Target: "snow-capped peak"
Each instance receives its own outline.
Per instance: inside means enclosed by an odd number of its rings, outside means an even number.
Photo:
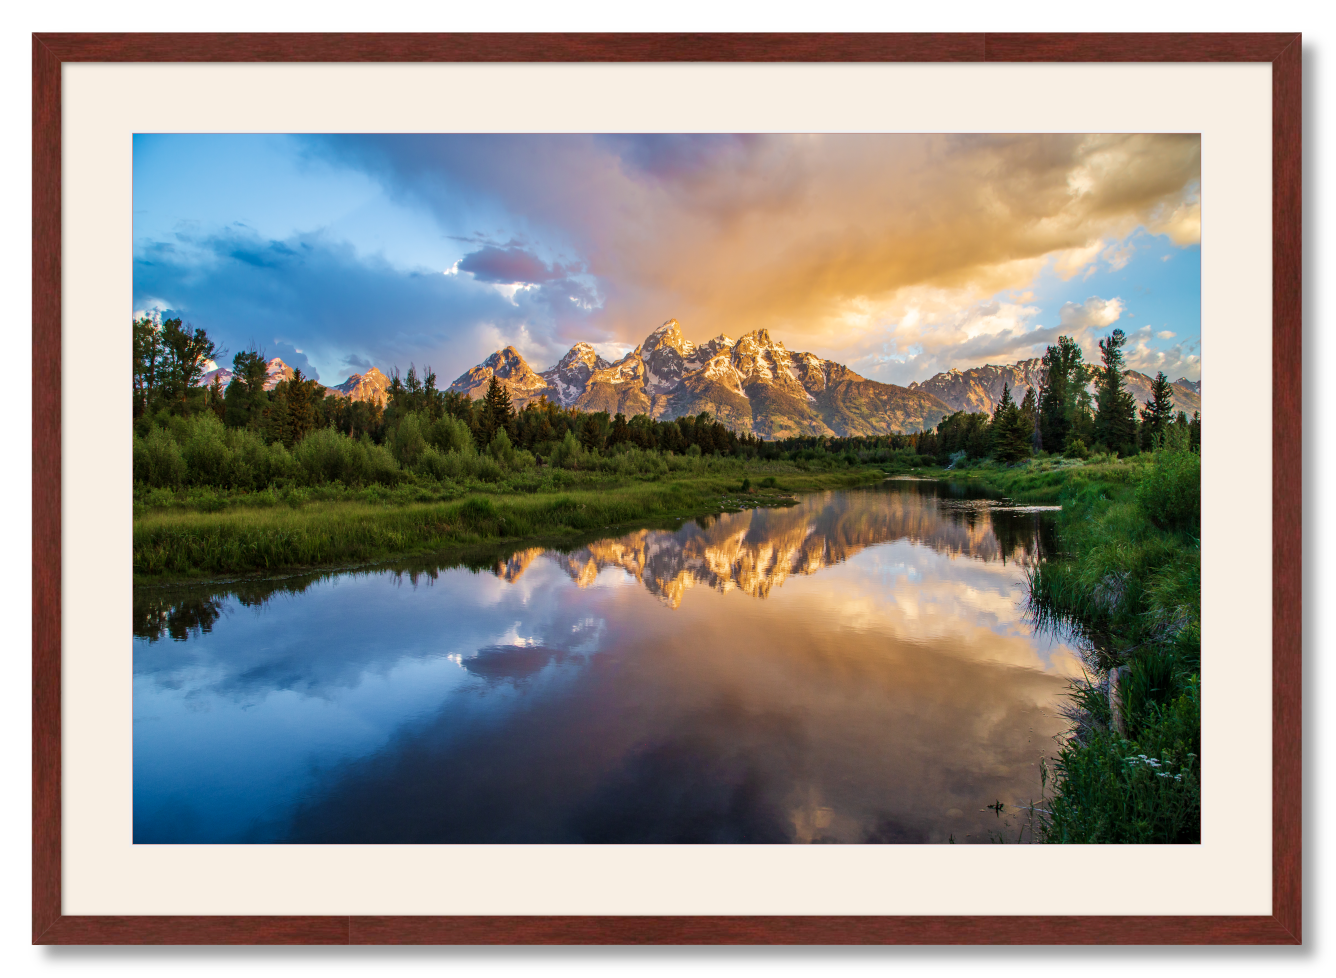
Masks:
[[[650,356],[657,350],[665,348],[671,348],[684,358],[688,360],[695,351],[695,344],[685,339],[681,332],[679,323],[674,319],[669,319],[649,335],[641,345],[640,349],[643,356]]]

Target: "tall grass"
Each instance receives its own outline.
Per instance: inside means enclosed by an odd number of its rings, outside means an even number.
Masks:
[[[1040,836],[1052,842],[1194,842],[1200,839],[1200,458],[1182,446],[1170,446],[1132,461],[1101,461],[1067,471],[1055,487],[1048,472],[1017,473],[1001,478],[1015,494],[1049,494],[1063,505],[1057,535],[1064,554],[1053,555],[1030,570],[1030,601],[1038,622],[1070,626],[1080,638],[1089,668],[1088,676],[1074,683],[1067,713],[1074,727],[1056,759],[1054,790]],[[1119,731],[1109,705],[1109,670],[1125,667],[1120,689],[1125,733]]]
[[[669,481],[629,481],[612,488],[487,495],[473,493],[449,499],[435,498],[426,490],[403,487],[386,491],[373,487],[337,497],[328,488],[257,494],[267,505],[208,505],[208,497],[195,497],[191,504],[164,506],[137,505],[133,539],[133,564],[136,575],[154,577],[214,576],[371,561],[502,540],[541,539],[550,541],[615,526],[718,511],[739,506],[790,505],[793,490],[855,485],[879,474],[859,472],[836,475],[787,474],[770,487],[751,488],[743,498],[739,479],[712,475]]]

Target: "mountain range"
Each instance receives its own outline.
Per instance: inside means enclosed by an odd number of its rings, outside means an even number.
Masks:
[[[943,417],[960,410],[993,412],[1007,384],[1018,403],[1029,389],[1040,384],[1043,363],[1038,357],[1016,363],[947,371],[905,387],[868,380],[843,365],[809,353],[791,352],[761,328],[734,340],[722,334],[699,346],[684,338],[677,320],[669,319],[622,359],[609,363],[589,343],[577,343],[554,367],[536,372],[513,346],[498,351],[460,376],[449,389],[476,398],[483,397],[493,375],[508,388],[517,408],[543,397],[564,407],[670,419],[707,410],[734,429],[774,439],[794,435],[879,435],[889,431],[912,432],[934,427]],[[1173,383],[1175,408],[1190,413],[1201,409],[1200,383],[1181,379]],[[1139,405],[1149,400],[1152,377],[1127,369],[1123,379]],[[1098,368],[1088,366],[1092,389]]]
[[[791,352],[762,328],[734,340],[723,334],[699,345],[686,340],[676,319],[670,319],[619,360],[611,363],[586,342],[576,343],[554,366],[538,373],[512,345],[498,351],[457,378],[449,389],[476,399],[484,396],[493,376],[508,389],[517,408],[543,397],[563,407],[670,419],[707,411],[732,428],[770,439],[798,435],[874,435],[925,430],[957,410],[992,413],[1008,384],[1017,403],[1042,380],[1042,362],[1038,357],[1011,364],[949,370],[905,387],[868,380],[842,364],[803,352]],[[373,367],[325,390],[332,395],[385,405],[390,379]],[[1189,413],[1201,410],[1201,382],[1181,378],[1173,383],[1174,408]],[[1140,406],[1150,398],[1152,377],[1127,369],[1124,382]],[[267,362],[266,390],[293,376],[292,368],[276,357]],[[225,388],[233,373],[228,368],[213,368],[200,381],[207,387],[217,376]],[[1097,367],[1087,365],[1093,391]]]
[[[389,378],[374,366],[362,374],[353,374],[342,384],[324,388],[328,394],[346,397],[353,401],[371,401],[385,407],[388,398],[387,391],[390,384]],[[267,378],[264,386],[265,390],[272,390],[279,382],[292,379],[295,371],[278,357],[267,360]],[[225,389],[230,382],[234,372],[228,368],[215,366],[201,377],[200,386],[211,387],[216,377]]]
[[[1001,397],[1004,385],[1009,385],[1014,400],[1019,403],[1031,387],[1040,387],[1043,369],[1041,358],[1034,358],[1007,365],[987,365],[962,371],[955,369],[940,373],[921,383],[911,383],[908,389],[930,393],[957,410],[992,413]],[[1172,382],[1174,407],[1189,414],[1201,410],[1201,382],[1181,378]],[[1150,399],[1153,378],[1139,371],[1125,370],[1123,374],[1125,385],[1140,406]],[[1099,370],[1095,365],[1086,365],[1092,395]]]
[[[732,428],[772,439],[798,435],[873,435],[893,431],[917,431],[934,426],[953,409],[934,394],[868,380],[843,365],[806,352],[791,352],[762,328],[735,339],[721,335],[699,345],[684,338],[677,320],[670,319],[621,359],[610,363],[586,343],[577,343],[555,366],[537,373],[512,346],[499,351],[455,380],[449,389],[476,398],[483,397],[493,375],[509,389],[517,408],[541,397],[565,407],[668,419],[707,411]]]

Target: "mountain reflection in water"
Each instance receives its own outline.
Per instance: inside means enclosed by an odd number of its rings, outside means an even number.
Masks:
[[[1080,661],[1063,642],[1036,634],[1022,613],[1024,569],[1049,547],[1050,519],[1042,511],[997,505],[948,484],[903,481],[872,489],[811,495],[789,508],[745,511],[593,541],[570,551],[526,550],[470,568],[418,562],[213,588],[139,588],[135,595],[135,842],[907,842],[985,841],[1003,826],[986,803],[1024,804],[1038,795],[1038,761],[1064,726],[1055,709]]]

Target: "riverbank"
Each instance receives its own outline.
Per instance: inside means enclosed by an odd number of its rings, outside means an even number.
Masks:
[[[736,471],[670,479],[633,479],[596,476],[561,489],[526,488],[486,492],[451,484],[355,490],[333,487],[246,494],[206,491],[146,494],[136,502],[133,539],[133,567],[137,582],[200,579],[238,575],[275,573],[398,558],[499,543],[559,545],[593,532],[755,507],[792,505],[799,493],[877,483],[886,476],[878,467],[863,467],[831,472],[782,471],[773,466],[737,467]]]
[[[1076,632],[1091,673],[1074,683],[1067,715],[1073,731],[1061,748],[1035,823],[1040,841],[1067,843],[1192,843],[1200,841],[1201,697],[1200,457],[1183,449],[1082,465],[1032,463],[1007,469],[985,466],[959,475],[1022,502],[1061,504],[1057,533],[1061,553],[1049,555],[1030,573],[1030,608],[1040,626],[1063,625]]]

